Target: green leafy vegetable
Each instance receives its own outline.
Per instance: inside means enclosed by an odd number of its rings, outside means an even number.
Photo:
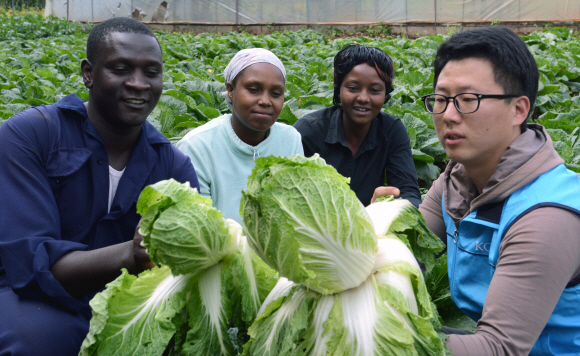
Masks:
[[[228,230],[228,225],[219,211],[211,206],[211,200],[200,195],[187,184],[182,184],[172,179],[148,186],[143,190],[137,206],[137,212],[143,215],[142,227],[139,232],[143,235],[143,246],[147,248],[150,257],[153,262],[168,265],[174,275],[192,273],[215,265],[233,250],[235,241]]]
[[[332,295],[322,295],[282,277],[264,303],[256,320],[249,330],[252,339],[244,346],[244,355],[391,355],[444,355],[445,348],[432,324],[433,314],[430,301],[419,266],[404,243],[392,234],[378,241],[378,253],[373,272],[360,286]]]
[[[283,276],[265,300],[254,323],[248,330],[251,339],[244,347],[244,355],[444,355],[446,349],[437,332],[441,327],[427,290],[419,264],[409,246],[425,255],[441,248],[439,239],[429,232],[419,211],[406,200],[386,200],[373,204],[365,210],[347,184],[348,180],[340,176],[317,156],[307,159],[300,156],[281,158],[270,156],[258,159],[244,191],[240,210],[244,217],[244,229],[247,233],[252,248]],[[366,265],[354,263],[351,254],[361,254],[360,246],[373,251],[367,255],[373,261],[369,270]],[[346,288],[335,271],[364,280],[352,287]],[[368,239],[365,245],[354,244],[349,240],[360,228],[364,233],[358,239]]]
[[[81,349],[81,355],[161,355],[167,350],[173,354],[234,355],[242,350],[242,345],[248,340],[247,331],[267,295],[277,282],[278,274],[257,257],[249,247],[240,225],[232,220],[224,220],[221,213],[211,206],[211,200],[202,197],[187,184],[180,184],[172,179],[149,186],[142,192],[138,204],[138,211],[143,215],[141,230],[144,236],[144,245],[149,248],[151,259],[163,265],[142,273],[137,277],[128,274],[126,270],[102,292],[96,295],[91,302],[93,313],[88,334]]]
[[[392,234],[396,235],[399,239],[406,243],[418,260],[425,265],[426,271],[430,272],[436,264],[434,257],[446,247],[441,240],[429,230],[425,221],[418,209],[407,200],[403,199],[396,199],[394,200],[376,201],[365,209],[378,237],[380,238],[385,235]]]
[[[79,355],[113,355],[118,354],[151,355],[161,355],[176,330],[171,319],[184,308],[188,283],[192,283],[192,275],[172,276],[168,267],[160,267],[144,272],[138,278],[123,270],[122,275],[108,285],[106,290],[96,295],[90,302],[93,312],[89,332],[82,345]]]
[[[376,254],[376,240],[371,225],[366,219],[364,209],[348,185],[348,181],[316,155],[308,159],[298,154],[287,158],[269,156],[257,159],[256,166],[248,180],[248,188],[243,191],[240,212],[243,217],[245,232],[251,246],[265,262],[285,277],[323,294],[333,293],[356,287],[366,280],[372,269]]]

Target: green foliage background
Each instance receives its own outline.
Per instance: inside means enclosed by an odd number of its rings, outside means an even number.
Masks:
[[[423,185],[428,187],[446,164],[447,158],[437,139],[431,118],[418,98],[432,91],[433,70],[432,64],[437,48],[449,35],[426,36],[414,40],[404,37],[375,38],[362,36],[332,40],[318,32],[303,30],[296,32],[281,32],[259,36],[246,33],[207,34],[156,33],[162,46],[164,59],[164,88],[162,97],[149,119],[162,133],[175,142],[190,130],[228,111],[221,94],[225,90],[223,70],[235,53],[243,48],[260,47],[270,49],[284,62],[288,75],[284,108],[278,120],[290,124],[307,113],[332,105],[333,81],[333,56],[345,45],[353,42],[381,48],[393,58],[396,70],[395,89],[383,110],[402,119],[410,136],[416,168]],[[52,18],[44,20],[39,14],[13,17],[0,16],[0,124],[16,113],[32,106],[52,103],[73,92],[84,100],[88,100],[88,92],[81,81],[80,62],[84,57],[88,28],[82,25]],[[555,142],[556,148],[571,169],[580,172],[580,96],[580,41],[577,35],[564,27],[541,30],[523,37],[536,59],[540,72],[540,85],[534,113],[539,122],[547,127]]]

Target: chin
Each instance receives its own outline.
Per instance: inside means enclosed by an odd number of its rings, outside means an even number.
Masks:
[[[464,155],[451,153],[450,155],[448,152],[448,157],[452,160],[456,162],[464,165],[469,164],[469,162],[473,159],[469,157],[467,157]]]
[[[255,122],[252,124],[247,126],[250,128],[255,131],[262,132],[267,130],[274,125],[275,121],[273,122],[261,122],[257,123]]]
[[[266,126],[268,127],[252,127],[251,129],[257,132],[264,132],[268,130],[271,126]]]
[[[360,126],[364,126],[370,124],[374,117],[370,118],[363,118],[351,119],[352,122]]]
[[[148,117],[141,117],[137,118],[127,118],[121,121],[126,125],[124,126],[131,127],[140,126],[144,124],[147,118]]]

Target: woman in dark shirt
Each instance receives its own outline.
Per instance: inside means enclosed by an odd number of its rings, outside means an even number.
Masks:
[[[401,120],[391,115],[381,112],[382,106],[389,100],[394,74],[394,67],[391,58],[384,52],[377,48],[358,45],[347,45],[334,58],[334,106],[311,113],[298,120],[294,126],[301,134],[305,155],[310,156],[317,153],[344,176],[351,178],[350,187],[365,206],[369,204],[376,188],[385,184],[385,173],[388,186],[392,187],[391,194],[407,199],[417,206],[421,203],[416,173],[412,156],[409,137]]]

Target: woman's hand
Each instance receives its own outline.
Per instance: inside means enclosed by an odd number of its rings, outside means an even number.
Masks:
[[[391,195],[395,197],[399,197],[400,191],[398,188],[390,186],[381,186],[376,188],[373,194],[373,196],[371,200],[371,205],[378,198],[385,195]]]

